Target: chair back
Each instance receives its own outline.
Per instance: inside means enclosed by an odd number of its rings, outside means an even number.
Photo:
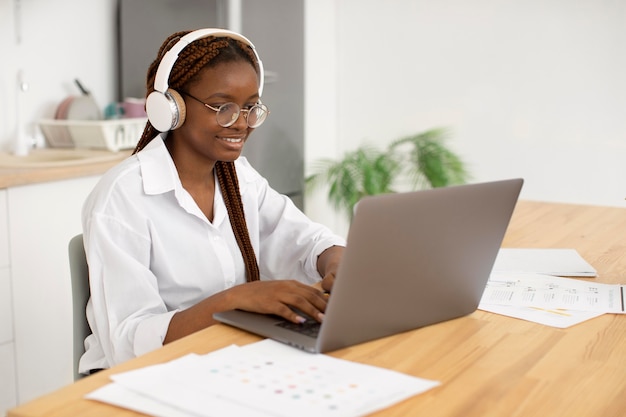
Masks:
[[[70,267],[72,295],[73,325],[73,346],[74,380],[80,379],[83,375],[79,374],[78,369],[79,360],[85,351],[84,340],[91,332],[86,315],[86,307],[90,294],[88,267],[83,242],[83,235],[79,234],[71,239],[68,246]]]

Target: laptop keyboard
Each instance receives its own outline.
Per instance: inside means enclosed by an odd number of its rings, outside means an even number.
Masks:
[[[321,323],[320,323],[313,319],[307,319],[306,321],[300,324],[287,321],[277,323],[276,325],[283,328],[303,334],[312,337],[317,337],[319,332]]]

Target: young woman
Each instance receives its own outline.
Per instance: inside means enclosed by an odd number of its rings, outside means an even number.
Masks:
[[[340,261],[345,241],[306,217],[288,198],[277,193],[240,153],[255,128],[265,120],[269,112],[261,101],[262,65],[252,44],[241,35],[227,31],[206,29],[197,31],[175,33],[165,41],[147,74],[147,109],[149,120],[133,156],[106,173],[86,201],[83,211],[84,242],[89,266],[91,295],[86,313],[93,333],[85,340],[86,352],[79,363],[81,373],[109,367],[213,324],[212,313],[236,308],[255,312],[276,314],[297,323],[304,320],[289,307],[293,307],[321,321],[326,307],[326,299],[322,290],[330,290]]]

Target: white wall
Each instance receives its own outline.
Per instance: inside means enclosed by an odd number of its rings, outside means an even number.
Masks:
[[[115,34],[114,30],[115,0],[82,1],[78,0],[0,0],[0,49],[3,58],[0,67],[0,150],[12,150],[15,139],[21,131],[26,138],[44,143],[42,137],[35,125],[40,118],[52,118],[59,102],[69,95],[80,95],[79,91],[74,82],[75,77],[80,80],[103,108],[115,97]],[[18,94],[17,85],[17,73],[22,70],[29,89],[26,93]]]
[[[626,77],[626,2],[606,0],[480,0],[389,0],[308,1],[308,87],[307,162],[336,151],[340,154],[365,142],[380,143],[435,127],[449,127],[452,132],[449,144],[467,161],[474,182],[521,176],[527,180],[521,197],[527,199],[621,206],[626,206]],[[306,202],[312,217],[345,231],[345,222],[323,207],[324,197],[318,194]]]
[[[323,158],[336,158],[345,148],[345,143],[340,140],[339,131],[338,63],[338,15],[335,0],[306,0],[305,5],[305,112],[305,171],[314,162]],[[325,224],[340,234],[346,227],[342,217],[338,215],[329,207],[321,189],[318,193],[305,195],[305,210],[310,217]]]

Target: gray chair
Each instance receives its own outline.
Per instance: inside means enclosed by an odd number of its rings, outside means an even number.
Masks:
[[[91,332],[86,315],[86,307],[90,294],[88,267],[83,242],[83,235],[79,234],[71,239],[68,246],[70,267],[72,295],[73,313],[73,344],[74,380],[78,380],[84,376],[78,373],[78,364],[81,357],[85,351],[84,344],[84,340]]]

